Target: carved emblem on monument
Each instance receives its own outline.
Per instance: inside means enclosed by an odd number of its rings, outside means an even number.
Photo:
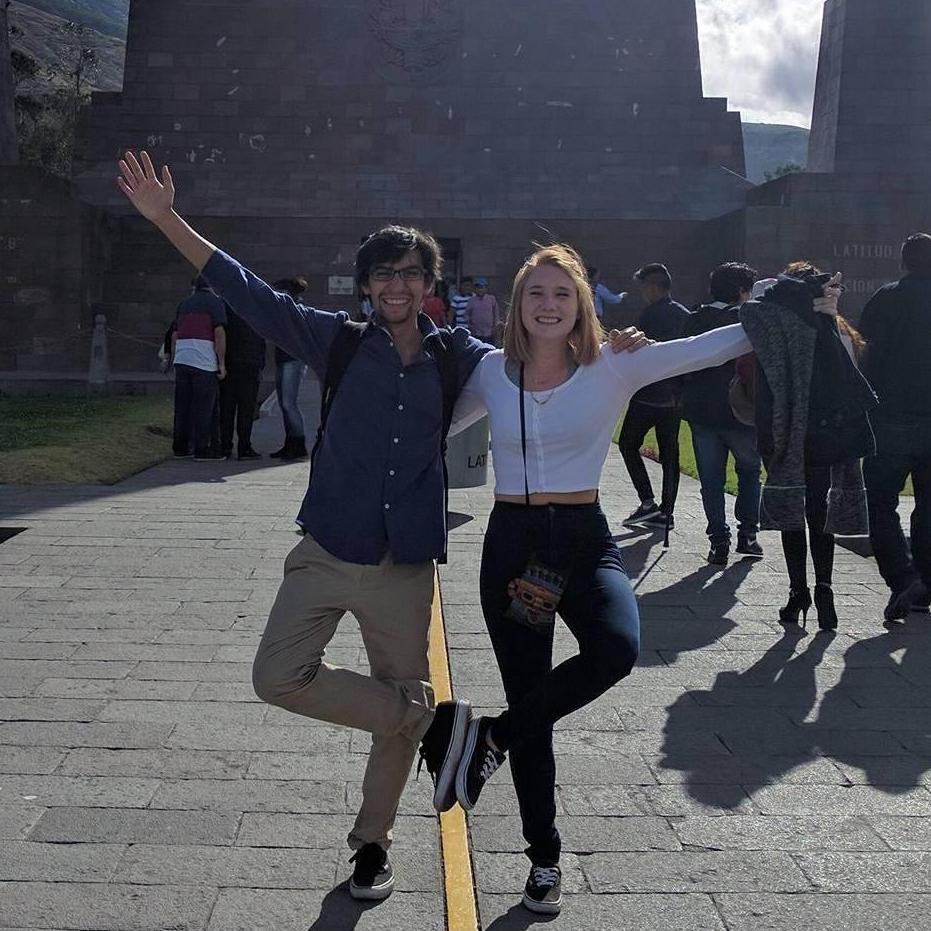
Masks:
[[[453,59],[459,57],[462,37],[462,14],[460,0],[367,0],[367,16],[370,29],[375,41],[377,67],[383,76],[396,80],[406,77],[434,80],[442,76]]]

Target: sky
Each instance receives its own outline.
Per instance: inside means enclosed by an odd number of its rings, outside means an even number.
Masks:
[[[741,110],[744,122],[782,123],[806,127],[810,126],[824,0],[697,0],[703,76],[705,95],[728,97],[730,110]]]

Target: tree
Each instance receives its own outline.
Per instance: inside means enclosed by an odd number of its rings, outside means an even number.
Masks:
[[[771,171],[765,172],[765,180],[768,182],[783,177],[787,175],[804,171],[804,167],[794,162],[789,161],[780,165]]]
[[[81,110],[87,101],[99,68],[99,54],[91,43],[92,32],[82,25],[68,21],[58,27],[57,55],[55,64],[43,69],[37,61],[22,50],[17,50],[13,57],[13,78],[15,86],[28,88],[16,94],[16,125],[19,136],[21,157],[24,162],[40,165],[52,173],[67,177],[71,175],[76,133]]]
[[[0,164],[16,164],[19,160],[19,155],[14,112],[14,91],[9,34],[8,9],[11,0],[0,0]]]

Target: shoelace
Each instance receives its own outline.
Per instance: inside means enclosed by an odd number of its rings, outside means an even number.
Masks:
[[[422,746],[419,751],[419,758],[415,776],[415,781],[419,781],[420,773],[426,763],[428,772],[435,785],[436,781],[436,774],[426,762],[427,758]]]
[[[489,747],[485,752],[482,762],[480,771],[480,775],[484,783],[488,781],[500,765],[500,761],[498,755]]]
[[[539,866],[532,866],[531,878],[534,885],[542,887],[542,886],[551,887],[555,885],[559,878],[559,872],[558,868],[551,868]]]

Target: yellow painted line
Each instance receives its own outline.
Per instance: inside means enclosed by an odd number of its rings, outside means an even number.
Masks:
[[[440,816],[440,828],[448,931],[478,931],[479,926],[465,812],[457,805]],[[429,651],[429,661],[436,702],[452,699],[452,687],[438,576],[435,581]]]

